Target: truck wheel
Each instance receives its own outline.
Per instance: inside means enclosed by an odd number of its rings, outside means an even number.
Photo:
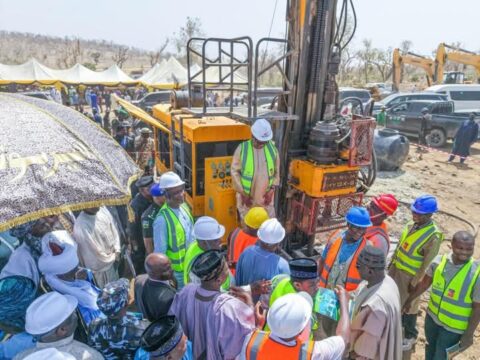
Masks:
[[[427,141],[429,145],[435,148],[439,148],[444,146],[446,143],[446,136],[443,130],[441,129],[436,128],[431,130],[429,134],[427,136]]]

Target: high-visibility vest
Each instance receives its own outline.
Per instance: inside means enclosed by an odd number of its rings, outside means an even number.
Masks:
[[[386,239],[387,245],[387,254],[390,247],[390,240],[388,235],[387,226],[384,221],[382,224],[377,226],[378,225],[374,225],[368,228],[367,229],[365,236],[366,239],[372,243],[372,245],[378,248],[382,248],[381,242],[382,244],[383,240],[380,238],[382,238]]]
[[[421,267],[423,262],[424,256],[419,251],[425,243],[426,244],[433,235],[437,235],[443,239],[443,235],[437,228],[433,222],[409,235],[409,229],[413,224],[411,221],[405,228],[402,234],[395,254],[393,263],[396,268],[405,272],[413,276],[415,276]]]
[[[188,248],[185,256],[183,268],[184,276],[184,285],[190,283],[190,274],[193,263],[197,257],[201,254],[205,252],[204,250],[200,248],[197,241],[194,241]],[[230,288],[230,273],[222,285],[222,289],[228,291]]]
[[[254,176],[255,167],[254,160],[253,144],[252,139],[241,143],[240,158],[242,166],[241,169],[241,183],[245,193],[250,194],[253,180]],[[273,186],[272,185],[275,178],[275,173],[276,159],[278,155],[277,149],[272,141],[268,141],[263,148],[266,161],[267,165],[267,169],[269,181],[269,186]]]
[[[165,203],[159,211],[158,216],[163,216],[165,220],[167,229],[167,247],[166,256],[170,259],[172,268],[175,272],[183,272],[183,268],[186,251],[186,237],[185,230],[177,216],[166,203]],[[188,216],[193,225],[193,218],[187,204],[183,203],[180,207],[180,211],[184,211]]]
[[[252,335],[247,345],[245,355],[247,360],[276,360],[280,359],[303,360],[307,360],[311,359],[314,346],[314,342],[311,340],[303,342],[297,339],[295,346],[287,346],[271,339],[270,338],[270,333],[259,330],[256,330]]]
[[[248,247],[256,244],[258,237],[247,234],[246,232],[239,228],[236,228],[231,234],[229,238],[228,251],[228,261],[233,265],[232,272],[234,271],[234,268],[239,259],[242,252]]]
[[[344,240],[340,231],[336,231],[330,238],[335,238],[329,249],[324,262],[322,271],[320,275],[320,279],[319,286],[325,288],[327,287],[329,275],[339,254],[341,246]],[[348,265],[348,269],[345,280],[345,284],[344,286],[347,291],[352,291],[356,289],[362,280],[356,266],[358,257],[360,253],[366,244],[366,240],[364,236],[360,241],[361,241]]]
[[[455,275],[448,284],[446,282],[443,273],[448,260],[446,255],[444,255],[441,262],[434,273],[428,308],[432,313],[436,315],[439,321],[451,328],[462,331],[467,329],[470,316],[472,312],[472,292],[480,272],[480,265],[475,268],[473,259],[470,259]]]

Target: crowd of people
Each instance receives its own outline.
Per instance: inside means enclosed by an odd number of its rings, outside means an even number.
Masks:
[[[425,358],[429,360],[446,359],[450,347],[469,348],[480,319],[480,265],[473,257],[475,237],[466,231],[455,232],[450,254],[438,255],[444,236],[433,218],[438,209],[437,198],[427,194],[412,200],[411,221],[405,224],[397,248],[392,245],[387,220],[397,211],[398,201],[393,194],[379,194],[364,206],[352,206],[345,215],[346,228],[332,231],[319,258],[284,258],[279,251],[286,235],[285,227],[275,216],[274,200],[279,183],[279,161],[270,124],[265,120],[256,120],[251,129],[253,138],[240,144],[233,155],[232,174],[241,225],[230,233],[215,218],[204,216],[194,219],[185,198],[185,181],[174,172],[165,172],[157,179],[146,173],[132,185],[132,199],[128,207],[118,206],[93,208],[46,217],[14,227],[8,233],[22,244],[13,251],[0,274],[0,324],[3,340],[0,344],[1,359],[257,359],[358,359],[401,360],[403,351],[411,350],[416,342],[420,295],[427,290],[430,294],[425,322],[426,346]],[[142,129],[137,140],[130,137],[131,124],[119,123],[114,139],[128,151],[140,143],[143,150],[150,149],[150,132]],[[333,297],[333,311],[324,311],[328,296]],[[150,158],[140,158],[148,171]]]

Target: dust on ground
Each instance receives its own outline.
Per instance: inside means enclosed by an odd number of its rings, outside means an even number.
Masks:
[[[409,158],[400,171],[392,172],[380,172],[374,184],[367,195],[374,195],[382,193],[393,193],[399,200],[409,204],[417,196],[427,193],[434,194],[438,198],[440,210],[456,216],[474,224],[476,230],[480,223],[480,142],[472,147],[472,156],[467,161],[466,165],[460,166],[458,156],[453,163],[447,163],[448,154],[451,144],[439,152],[433,150],[423,151],[411,145]],[[445,240],[440,250],[442,254],[450,251],[450,239],[455,232],[461,230],[474,231],[467,223],[444,213],[439,213],[434,216],[436,222],[445,235]],[[420,333],[415,352],[411,358],[417,360],[424,359],[425,344],[424,329],[424,322],[428,300],[428,292],[422,296],[421,310],[417,323]],[[398,238],[406,222],[410,220],[409,206],[401,205],[394,217],[389,220],[389,227],[393,237]],[[472,360],[477,359],[480,352],[480,329],[477,329],[473,346],[455,358],[459,360]],[[480,259],[480,241],[478,238],[474,255],[476,259]]]

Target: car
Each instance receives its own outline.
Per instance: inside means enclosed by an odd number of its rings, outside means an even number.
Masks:
[[[421,129],[422,111],[425,108],[429,114],[427,126],[428,130],[427,135],[427,139],[430,146],[435,147],[443,147],[448,139],[452,139],[463,122],[468,119],[468,114],[455,112],[453,101],[418,100],[403,102],[392,107],[386,112],[386,122],[385,126],[390,129],[394,129],[407,136],[418,137]]]
[[[480,111],[480,84],[445,84],[441,85],[435,85],[428,88],[427,90],[440,94],[444,94],[447,98],[447,100],[453,101],[455,103],[455,107],[459,112],[459,110],[467,112],[474,111],[472,112]]]
[[[54,101],[54,100],[50,94],[51,93],[39,91],[31,91],[29,92],[25,92],[19,93],[26,96],[38,98],[44,100]]]
[[[350,88],[340,88],[339,91],[339,96],[340,96],[339,100],[341,103],[344,99],[351,98],[359,98],[364,106],[369,102],[371,98],[371,94],[369,90],[364,89]]]
[[[142,98],[138,100],[132,101],[132,104],[143,109],[144,110],[150,113],[153,106],[162,103],[170,103],[170,98],[171,90],[165,90],[163,91],[159,91],[148,93]]]
[[[384,106],[388,109],[394,106],[403,102],[415,100],[440,101],[447,101],[448,97],[444,94],[440,94],[432,92],[419,92],[417,93],[396,93],[391,95],[380,101],[375,103],[373,109],[373,115],[375,115],[381,111],[382,106]]]

